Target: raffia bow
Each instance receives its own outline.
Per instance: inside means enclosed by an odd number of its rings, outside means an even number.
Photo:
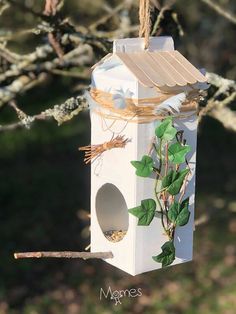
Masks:
[[[124,148],[129,141],[129,139],[128,139],[123,136],[118,135],[117,137],[113,138],[109,141],[102,144],[92,145],[90,145],[82,147],[79,148],[79,151],[85,151],[85,155],[84,162],[87,164],[95,160],[102,155],[105,151],[110,150],[114,148]]]

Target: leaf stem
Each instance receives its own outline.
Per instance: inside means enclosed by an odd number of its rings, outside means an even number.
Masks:
[[[159,162],[160,160],[159,167],[159,173],[161,173],[162,165],[162,139],[160,139],[159,152]]]
[[[162,177],[161,173],[160,173],[158,168],[154,167],[153,166],[153,170],[158,174],[158,178]]]
[[[168,162],[168,143],[166,143],[165,147],[166,151],[165,158],[166,159],[165,162],[165,177],[167,175],[168,171],[168,165],[169,167]]]
[[[186,192],[187,185],[188,179],[188,177],[190,173],[188,173],[184,181],[182,189],[182,192],[179,198],[179,203],[181,203]]]
[[[162,205],[158,196],[158,193],[156,191],[156,186],[157,184],[155,186],[155,196],[160,209],[160,212],[159,212],[161,215],[161,221],[163,228],[164,229],[166,234],[169,236],[169,233],[165,225],[164,218],[164,211]],[[157,180],[155,181],[157,182]]]
[[[163,193],[164,201],[165,213],[167,222],[167,226],[169,226],[169,222],[170,224],[168,217],[168,195],[167,191],[164,191]],[[165,176],[167,176],[168,172],[169,165],[168,158],[168,147],[169,149],[168,141],[165,146]]]
[[[159,194],[167,189],[165,188],[159,191],[157,191],[157,186],[159,177],[161,176],[162,168],[162,140],[160,140],[159,152],[159,156],[160,160],[159,167],[157,173],[156,181],[155,182],[155,186],[154,190],[156,199],[160,209],[161,218],[161,222],[164,230],[165,230],[165,232],[168,236],[169,238],[169,234],[168,230],[165,225],[164,217],[165,213],[158,195]]]

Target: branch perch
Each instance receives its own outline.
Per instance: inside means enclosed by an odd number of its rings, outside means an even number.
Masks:
[[[44,251],[40,252],[26,252],[14,253],[14,259],[37,258],[80,258],[85,260],[90,259],[107,259],[112,258],[114,257],[112,252],[75,252],[71,251],[53,252],[47,252]]]

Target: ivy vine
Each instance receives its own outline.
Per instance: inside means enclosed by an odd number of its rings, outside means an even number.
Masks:
[[[131,163],[136,169],[136,175],[142,177],[149,177],[155,173],[155,184],[154,191],[155,199],[146,199],[141,201],[141,205],[134,208],[129,209],[129,212],[138,218],[138,226],[148,226],[158,214],[161,216],[161,222],[165,233],[168,239],[161,248],[162,252],[156,256],[152,257],[155,262],[162,263],[162,267],[172,264],[175,259],[175,254],[174,237],[176,228],[187,224],[190,216],[189,205],[189,198],[183,199],[185,194],[188,175],[190,174],[190,169],[186,157],[187,153],[191,152],[191,147],[186,144],[183,131],[179,131],[174,127],[172,117],[167,117],[159,124],[155,130],[155,140],[153,144],[154,158],[149,155],[144,155],[140,161],[131,161]]]

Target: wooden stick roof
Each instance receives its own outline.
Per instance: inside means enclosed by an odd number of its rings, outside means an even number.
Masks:
[[[206,83],[207,81],[206,77],[196,68],[182,55],[178,51],[175,50],[171,51],[157,51],[153,52],[147,51],[127,53],[119,52],[114,53],[125,65],[133,74],[137,78],[139,82],[145,86],[150,87],[158,87],[160,88],[166,86],[170,87],[179,86],[192,85],[198,83]]]

